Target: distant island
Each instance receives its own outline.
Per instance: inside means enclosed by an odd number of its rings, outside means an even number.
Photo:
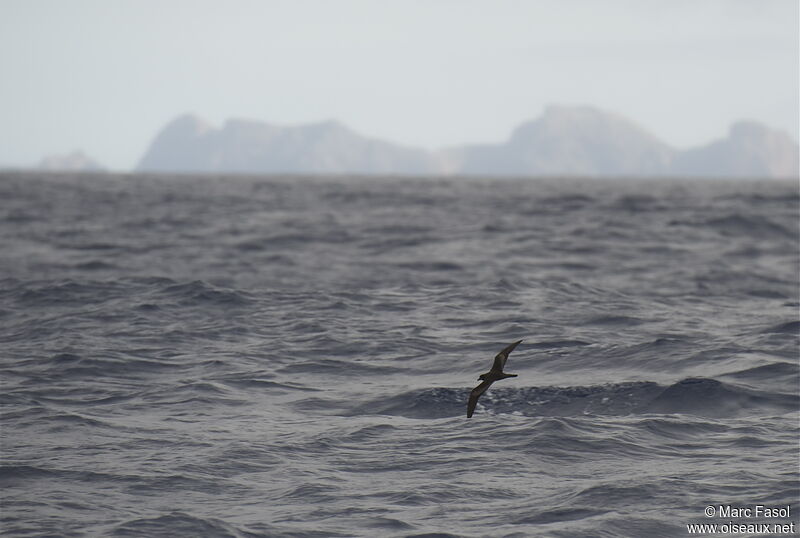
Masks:
[[[786,134],[750,120],[734,124],[726,137],[701,147],[683,150],[673,148],[624,117],[589,107],[549,106],[539,119],[520,124],[503,143],[465,146],[438,151],[409,147],[364,136],[335,121],[284,127],[251,120],[229,120],[219,129],[192,115],[183,115],[168,123],[156,136],[136,168],[142,172],[265,173],[412,175],[595,176],[792,178],[798,176],[799,146]]]
[[[62,155],[52,155],[44,157],[37,166],[38,169],[48,171],[92,171],[97,172],[104,171],[105,167],[80,151],[76,150],[71,153]]]
[[[155,137],[136,167],[136,172],[195,173],[298,174],[338,175],[345,174],[420,176],[515,176],[656,177],[785,178],[798,178],[800,155],[798,144],[787,134],[754,121],[740,121],[731,126],[727,136],[698,147],[681,150],[670,146],[625,117],[587,106],[549,106],[539,118],[520,124],[504,142],[462,146],[435,151],[401,145],[359,134],[340,122],[330,121],[294,126],[279,126],[254,120],[231,119],[218,128],[191,114],[182,115],[167,123]],[[102,170],[103,166],[80,152],[43,159],[38,168],[46,170]]]

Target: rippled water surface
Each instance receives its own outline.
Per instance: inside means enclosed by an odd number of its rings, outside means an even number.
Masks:
[[[707,182],[340,179],[28,175],[0,174],[0,368],[3,408],[0,529],[8,536],[688,536],[686,523],[726,523],[703,515],[705,506],[792,506],[788,523],[800,513],[798,317],[798,186],[779,182]],[[505,367],[518,378],[499,381],[481,398],[473,418],[466,419],[466,396],[503,346],[524,338]]]

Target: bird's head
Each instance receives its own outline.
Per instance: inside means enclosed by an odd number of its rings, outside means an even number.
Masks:
[[[481,381],[485,380],[486,376],[486,374],[481,374],[478,379],[480,381]]]

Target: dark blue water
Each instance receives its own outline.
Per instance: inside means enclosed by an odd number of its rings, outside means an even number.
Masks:
[[[800,512],[800,427],[798,185],[776,182],[539,181],[253,178],[26,175],[0,175],[0,360],[3,408],[0,527],[6,536],[688,536],[687,523],[727,523],[731,518],[704,517],[706,506],[791,506],[791,515],[773,521],[789,524]],[[496,382],[480,400],[474,418],[466,419],[466,396],[503,346],[524,338],[505,366],[516,378]]]

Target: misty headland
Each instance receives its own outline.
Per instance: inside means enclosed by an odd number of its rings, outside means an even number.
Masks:
[[[435,150],[398,144],[357,132],[341,122],[333,120],[307,124],[286,126],[250,119],[229,119],[219,128],[192,114],[181,115],[170,121],[156,134],[136,166],[135,172],[341,175],[346,174],[415,176],[616,177],[798,178],[800,155],[797,144],[788,134],[755,121],[740,121],[733,124],[728,133],[703,145],[684,149],[675,148],[626,117],[589,106],[548,106],[540,117],[520,124],[504,141],[458,146]],[[43,160],[40,169],[81,170],[97,169],[101,166],[89,158],[77,159],[49,157]],[[91,168],[80,166],[89,161]]]

